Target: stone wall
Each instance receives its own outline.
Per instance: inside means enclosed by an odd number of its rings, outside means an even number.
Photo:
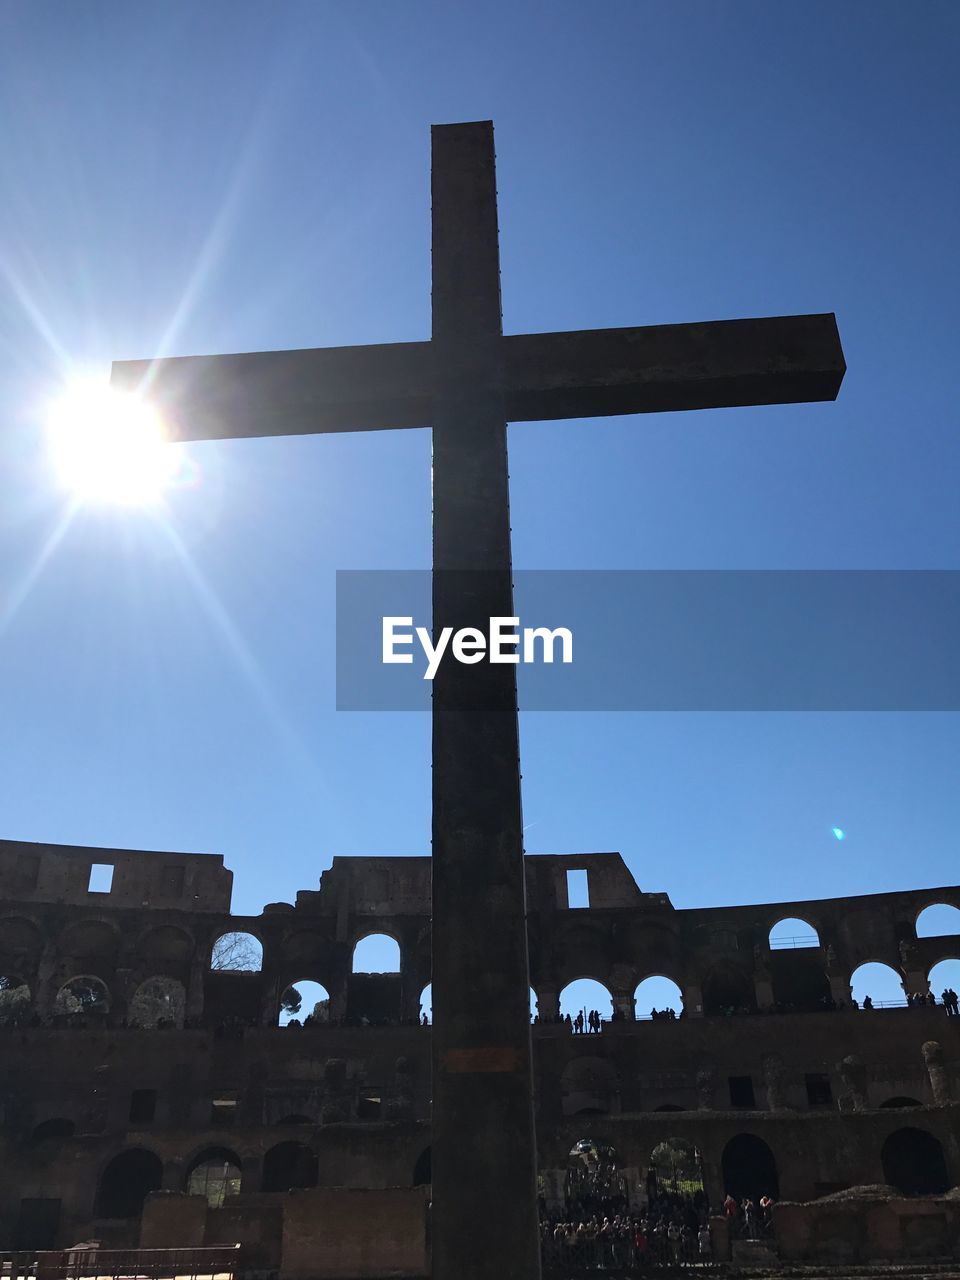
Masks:
[[[327,1280],[358,1280],[362,1277],[421,1276],[428,1273],[426,1194],[425,1188],[391,1189],[376,1191],[334,1189],[293,1192],[285,1199],[281,1280],[310,1280],[321,1275]]]
[[[960,1258],[960,1197],[955,1192],[945,1197],[897,1198],[889,1188],[877,1187],[839,1194],[808,1203],[780,1203],[774,1209],[775,1242],[782,1262],[860,1263],[912,1259]]]

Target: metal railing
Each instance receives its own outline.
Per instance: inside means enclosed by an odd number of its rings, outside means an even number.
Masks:
[[[238,1267],[240,1245],[236,1244],[202,1248],[176,1249],[105,1249],[83,1246],[62,1250],[0,1252],[0,1276],[14,1280],[129,1280],[223,1280],[231,1280]]]
[[[792,935],[769,939],[770,949],[815,949],[821,946],[819,938],[815,935]]]

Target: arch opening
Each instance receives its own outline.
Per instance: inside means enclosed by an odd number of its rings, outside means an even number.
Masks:
[[[262,971],[263,953],[262,943],[255,935],[240,931],[232,931],[222,935],[214,942],[211,954],[210,970],[217,972],[258,972]]]
[[[881,1158],[885,1181],[907,1196],[935,1195],[944,1193],[950,1188],[943,1148],[938,1140],[927,1131],[907,1126],[889,1135],[882,1147]]]
[[[352,973],[399,973],[401,965],[400,944],[394,938],[382,933],[373,933],[359,939],[354,947],[352,969]]]
[[[950,957],[943,960],[932,966],[928,974],[929,989],[938,1003],[944,1006],[949,1016],[957,1016],[956,994],[960,992],[960,959]]]
[[[209,1207],[213,1209],[222,1208],[226,1197],[240,1194],[241,1183],[241,1159],[232,1151],[222,1148],[210,1148],[196,1156],[189,1167],[186,1179],[186,1190],[189,1194],[205,1196]]]
[[[682,1139],[670,1136],[656,1145],[651,1152],[648,1165],[647,1182],[648,1196],[659,1197],[667,1194],[692,1196],[696,1199],[705,1198],[702,1156],[698,1148]],[[657,1111],[679,1111],[683,1109],[673,1104],[665,1104]]]
[[[916,920],[916,931],[918,938],[956,935],[960,935],[960,908],[943,903],[936,903],[930,905],[920,912]]]
[[[905,1006],[906,1002],[901,975],[889,965],[879,962],[866,962],[855,969],[850,978],[852,998],[862,1008],[884,1008]]]
[[[770,950],[787,950],[817,948],[821,945],[818,931],[805,920],[795,917],[786,917],[773,925],[768,936]]]
[[[182,983],[176,979],[165,977],[155,977],[146,980],[138,986],[131,1000],[128,1013],[129,1025],[146,1029],[183,1028],[186,1009],[186,991]]]
[[[602,1022],[611,1020],[613,1013],[612,997],[606,986],[598,981],[590,978],[581,978],[568,983],[560,993],[559,1000],[560,1016],[565,1021],[569,1017],[571,1027],[575,1033],[584,1034],[599,1031],[599,1026],[591,1027],[589,1016],[591,1012],[597,1013]]]
[[[672,1020],[683,1014],[683,997],[681,989],[677,983],[662,975],[652,975],[642,980],[634,990],[635,1016],[638,1020]]]
[[[614,1148],[591,1137],[584,1137],[575,1142],[569,1151],[564,1186],[564,1197],[567,1215],[585,1221],[597,1213],[601,1217],[627,1208],[627,1186]]]
[[[329,993],[323,985],[311,979],[297,981],[286,988],[281,995],[278,1019],[278,1026],[285,1027],[291,1025],[309,1027],[328,1025],[331,1021],[330,1000]]]
[[[119,1154],[112,1159],[104,1170],[100,1180],[97,1201],[97,1217],[111,1219],[127,1219],[140,1217],[147,1194],[160,1189],[162,1178],[162,1167],[160,1159],[153,1153],[141,1148],[133,1148]]]
[[[14,1025],[19,1023],[30,1015],[32,1003],[30,987],[22,978],[13,974],[2,974],[0,978],[0,1025]]]
[[[54,1003],[54,1012],[61,1015],[76,1016],[91,1014],[106,1014],[110,1007],[110,998],[107,986],[100,978],[90,975],[80,975],[67,981],[59,990]]]
[[[721,1164],[724,1192],[732,1196],[738,1203],[747,1198],[758,1204],[762,1197],[767,1196],[775,1200],[779,1199],[779,1183],[777,1165],[770,1147],[760,1138],[751,1134],[740,1134],[731,1139],[725,1146],[721,1160]]]

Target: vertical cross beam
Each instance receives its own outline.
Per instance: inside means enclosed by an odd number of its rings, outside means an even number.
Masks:
[[[515,666],[444,662],[433,683],[432,976],[433,992],[433,1274],[441,1280],[534,1280],[540,1273],[537,1215],[527,945]],[[432,167],[433,350],[436,397],[433,426],[433,622],[435,635],[443,626],[489,628],[489,618],[513,613],[495,172],[492,123],[434,127]]]

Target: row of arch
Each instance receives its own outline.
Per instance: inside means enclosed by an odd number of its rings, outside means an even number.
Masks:
[[[928,1131],[911,1126],[899,1129],[889,1134],[882,1145],[880,1155],[884,1183],[909,1196],[945,1194],[951,1186],[944,1149],[937,1138]],[[748,1196],[756,1203],[763,1193],[779,1199],[779,1180],[775,1158],[768,1144],[755,1135],[743,1134],[730,1140],[724,1149],[721,1165],[724,1191],[739,1201]]]
[[[263,947],[261,941],[252,933],[233,931],[222,935],[214,942],[211,952],[210,968],[215,971],[246,972],[260,972],[263,964]],[[388,934],[370,933],[358,939],[353,949],[351,971],[355,973],[399,973],[401,969],[401,956],[399,942]]]
[[[114,1157],[105,1168],[99,1182],[95,1211],[97,1217],[118,1219],[139,1217],[147,1195],[162,1188],[163,1164],[156,1154],[143,1148],[131,1148]],[[190,1194],[204,1195],[212,1208],[221,1208],[227,1195],[239,1194],[242,1178],[241,1158],[233,1151],[224,1147],[211,1147],[197,1154],[186,1169],[183,1189]],[[263,1157],[261,1188],[262,1192],[282,1192],[316,1186],[318,1181],[318,1159],[316,1154],[304,1143],[288,1140],[271,1147]]]
[[[187,930],[169,923],[149,928],[137,942],[138,957],[150,970],[186,980],[192,963],[197,959],[197,942]],[[88,969],[101,974],[114,955],[121,939],[116,923],[94,919],[70,922],[59,937],[57,949],[65,961],[89,959]],[[261,972],[263,963],[263,942],[251,931],[230,930],[220,936],[213,945],[210,964],[215,971]],[[353,947],[352,973],[397,973],[403,965],[399,940],[382,931],[362,935]],[[20,956],[23,967],[30,968],[45,945],[40,927],[29,918],[7,917],[0,919],[0,953],[9,959]],[[785,917],[774,924],[767,939],[772,950],[819,948],[822,940],[815,926],[801,917]],[[916,921],[916,937],[960,936],[960,908],[944,903],[933,903],[919,912]]]
[[[903,975],[890,966],[879,962],[865,962],[850,974],[851,996],[860,1006],[868,996],[875,1005],[902,1005],[906,1003]],[[719,970],[708,976],[703,988],[704,1012],[710,1014],[738,1008],[755,1006],[755,996],[749,975]],[[683,994],[679,984],[664,975],[652,975],[640,982],[632,994],[637,1019],[649,1018],[673,1011],[679,1014],[684,1008]],[[613,1015],[613,998],[608,988],[597,980],[585,977],[571,983],[559,993],[560,1016],[568,1014],[575,1018],[578,1010],[584,1008],[597,1009],[606,1020]],[[930,989],[938,998],[944,989],[960,990],[960,958],[949,958],[932,965],[927,974]],[[808,983],[807,1007],[814,1008],[825,1005],[831,998],[831,989],[826,974],[817,971],[815,984]],[[779,991],[775,981],[774,995]]]
[[[212,953],[212,968],[241,971],[259,971],[262,966],[263,950],[261,941],[252,933],[231,932],[223,935],[215,942]],[[355,944],[352,962],[352,972],[401,972],[401,956],[399,942],[386,933],[373,933],[361,937]],[[822,945],[818,930],[806,920],[798,917],[785,917],[774,924],[767,935],[770,949],[817,948]],[[938,902],[925,908],[916,917],[917,938],[960,935],[960,908]]]
[[[156,976],[139,983],[130,1002],[127,1016],[128,1024],[145,1028],[183,1025],[186,1003],[186,989],[178,979]],[[854,971],[850,979],[852,996],[861,1006],[867,996],[877,1006],[905,1003],[903,976],[890,966],[879,962],[867,962]],[[110,990],[101,977],[80,973],[61,985],[53,1005],[54,1014],[69,1015],[110,1012]],[[295,1020],[324,1023],[329,1019],[329,992],[311,978],[292,983],[281,995],[277,1021],[282,1027]],[[638,984],[633,994],[635,1016],[640,1019],[681,1013],[685,1005],[680,985],[664,975],[651,975]],[[559,994],[559,1015],[574,1018],[595,1009],[607,1021],[614,1015],[613,997],[606,985],[592,978],[582,978],[569,983]],[[754,1003],[744,980],[734,973],[724,982],[704,986],[705,1012],[712,1013],[747,1002],[748,1007]],[[32,996],[28,983],[15,975],[0,975],[0,1021],[28,1010]],[[944,989],[960,990],[960,959],[950,959],[935,963],[926,974],[932,992],[938,997]],[[429,983],[420,994],[420,1013],[432,1022],[432,987]],[[530,1018],[539,1017],[538,994],[530,988]],[[820,976],[821,999],[829,999],[830,989],[825,974]]]
[[[163,1026],[183,1027],[186,1006],[186,988],[176,979],[159,976],[142,981],[135,990],[128,1007],[128,1025],[152,1029]],[[63,984],[57,992],[52,1009],[53,1015],[68,1018],[93,1014],[105,1014],[110,1011],[111,999],[109,988],[101,978],[91,974],[78,974]],[[16,976],[4,975],[0,977],[0,1021],[15,1021],[29,1011],[32,1001],[32,994],[28,983]]]
[[[883,1142],[880,1155],[884,1181],[905,1195],[935,1195],[947,1192],[950,1182],[944,1150],[937,1138],[926,1130],[908,1126],[893,1131]],[[163,1164],[154,1152],[138,1147],[121,1152],[108,1162],[98,1182],[95,1213],[99,1219],[128,1219],[140,1216],[146,1196],[162,1188]],[[729,1139],[721,1155],[722,1190],[739,1201],[748,1196],[757,1202],[763,1194],[779,1199],[779,1174],[774,1153],[762,1137],[744,1132]],[[211,1208],[222,1208],[226,1196],[239,1194],[243,1177],[241,1157],[227,1147],[209,1147],[196,1155],[185,1170],[183,1190],[206,1197]],[[289,1140],[274,1145],[264,1154],[260,1191],[269,1193],[312,1188],[318,1185],[319,1165],[317,1154],[305,1143]],[[669,1180],[671,1162],[675,1179],[678,1162],[691,1164],[683,1172],[686,1183],[699,1164],[699,1154],[685,1140],[669,1139],[658,1143],[650,1157],[650,1171],[655,1170],[665,1183]],[[428,1185],[431,1179],[431,1150],[428,1146],[418,1157],[411,1172],[412,1185]],[[572,1147],[571,1158],[592,1141],[586,1138]]]
[[[821,943],[818,930],[806,920],[798,917],[786,917],[776,922],[769,931],[768,942],[771,949],[819,947]],[[960,908],[944,903],[934,903],[921,910],[915,919],[915,930],[918,938],[960,935]]]

